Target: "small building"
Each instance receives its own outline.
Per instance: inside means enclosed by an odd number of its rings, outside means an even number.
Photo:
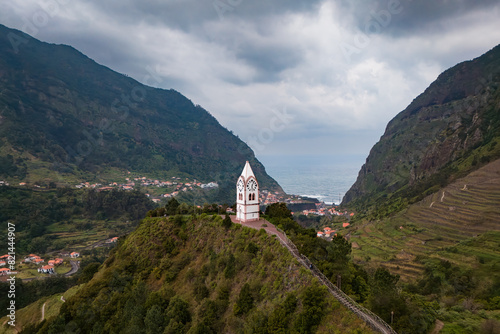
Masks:
[[[108,243],[116,243],[118,241],[118,237],[114,237],[109,239],[105,242]]]
[[[0,260],[0,267],[5,266],[6,265],[6,261],[2,260]]]
[[[35,254],[29,254],[29,255],[25,257],[24,262],[27,263],[31,262],[35,262],[35,260],[40,259],[40,256],[39,256]]]
[[[76,252],[72,252],[71,254],[70,252],[70,257],[73,258],[75,258],[80,257],[80,253]]]
[[[61,258],[55,258],[57,259],[50,260],[48,261],[48,265],[53,266],[60,265],[62,264],[64,260]]]
[[[10,273],[10,269],[6,268],[1,268],[0,271],[0,276],[7,275]]]
[[[323,233],[324,234],[322,231],[318,231],[317,233],[317,237],[323,237]]]
[[[50,265],[48,265],[38,268],[38,272],[41,273],[52,274],[56,273],[54,271],[54,267]]]
[[[30,261],[36,264],[40,264],[44,262],[44,260],[40,258],[37,258],[32,261]]]

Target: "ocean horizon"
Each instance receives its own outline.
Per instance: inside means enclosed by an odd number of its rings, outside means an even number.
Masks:
[[[331,156],[309,155],[268,155],[268,156],[257,157],[264,165],[268,174],[276,180],[287,194],[298,195],[308,197],[315,198],[328,204],[339,204],[346,193],[355,182],[359,172],[366,159],[366,155],[343,155]]]

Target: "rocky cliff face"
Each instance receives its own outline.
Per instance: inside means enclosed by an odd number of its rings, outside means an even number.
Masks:
[[[500,45],[485,54],[471,61],[463,62],[444,72],[419,96],[404,110],[391,120],[379,142],[373,147],[354,184],[344,197],[343,204],[352,206],[360,210],[379,205],[392,205],[395,210],[406,203],[420,199],[423,195],[437,190],[458,176],[462,176],[498,156],[497,142],[500,141],[500,85]]]

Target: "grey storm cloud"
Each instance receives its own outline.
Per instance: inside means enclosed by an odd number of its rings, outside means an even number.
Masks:
[[[131,0],[118,1],[85,1],[96,7],[112,16],[121,16],[124,20],[135,21],[147,21],[153,24],[162,24],[186,31],[190,31],[195,30],[201,27],[207,22],[215,20],[223,20],[232,16],[236,16],[241,20],[250,20],[255,21],[267,16],[277,16],[285,13],[296,12],[301,13],[314,10],[321,1],[317,0],[306,1],[302,0],[255,1],[245,0],[170,0],[166,1],[158,0],[152,0],[143,2]]]
[[[388,34],[396,36],[405,36],[426,33],[438,33],[442,29],[443,22],[451,22],[455,19],[473,12],[487,12],[500,7],[500,3],[496,0],[423,0],[419,1],[411,0],[388,0],[367,2],[363,0],[342,0],[341,2],[343,7],[353,18],[358,28],[365,32]],[[369,26],[370,22],[382,22],[382,29]],[[394,13],[390,10],[394,7]]]
[[[99,63],[154,87],[177,90],[212,113],[222,124],[248,142],[254,140],[263,154],[316,150],[320,152],[346,150],[366,153],[382,133],[388,121],[402,110],[436,78],[439,73],[458,62],[479,56],[500,42],[499,0],[334,0],[147,0],[100,1],[96,0],[24,0],[0,2],[0,23],[26,32],[43,41],[71,45]],[[273,127],[273,120],[279,113],[288,114],[285,122]],[[259,135],[270,131],[272,136],[259,139]]]

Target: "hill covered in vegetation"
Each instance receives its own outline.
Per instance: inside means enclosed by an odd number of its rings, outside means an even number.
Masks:
[[[461,177],[500,157],[500,68],[500,45],[485,54],[473,60],[461,63],[444,72],[419,96],[404,110],[391,120],[379,142],[373,147],[354,184],[344,197],[342,204],[370,214],[375,218],[384,217],[420,200]]]
[[[30,329],[30,332],[49,333],[71,332],[78,329],[83,333],[224,333],[313,333],[318,332],[367,333],[371,332],[362,321],[341,306],[327,291],[276,239],[265,232],[244,227],[236,224],[224,225],[221,216],[205,214],[197,217],[176,215],[166,218],[145,218],[135,231],[121,240],[119,245],[90,281],[62,306],[59,316]]]
[[[26,255],[30,253],[44,254],[52,251],[72,251],[113,236],[122,235],[131,232],[148,211],[154,208],[154,203],[139,191],[129,191],[117,190],[98,192],[94,190],[62,188],[38,190],[1,186],[0,191],[0,231],[7,234],[7,222],[16,225],[16,250],[19,255]],[[8,239],[3,238],[0,242],[0,249],[6,251]]]
[[[0,25],[0,179],[15,182],[74,184],[84,181],[113,182],[113,173],[127,171],[155,178],[177,176],[195,179],[205,182],[216,181],[221,185],[209,201],[216,200],[229,203],[234,200],[234,181],[248,159],[263,189],[282,191],[280,186],[266,174],[264,167],[255,157],[251,149],[243,142],[220,124],[211,114],[176,91],[149,87],[100,65],[69,46],[44,43],[16,30]]]

